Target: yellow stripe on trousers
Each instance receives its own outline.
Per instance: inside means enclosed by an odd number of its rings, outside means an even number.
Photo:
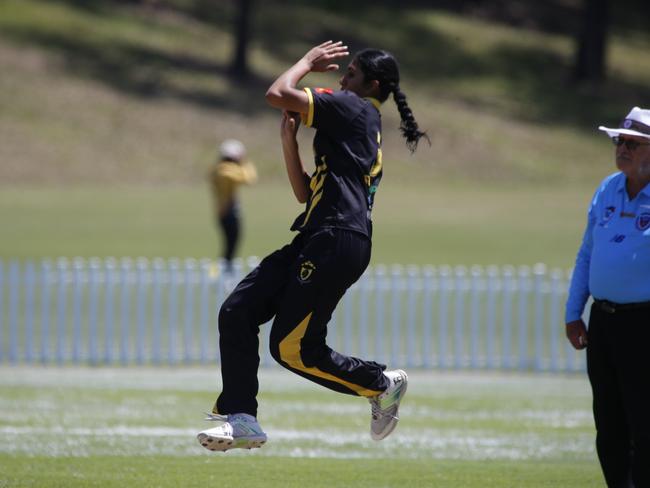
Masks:
[[[366,397],[373,397],[381,393],[380,391],[371,390],[355,384],[348,382],[323,371],[315,367],[309,367],[305,366],[301,359],[300,348],[301,339],[304,337],[312,312],[310,312],[295,329],[282,340],[279,345],[280,357],[290,367],[316,377],[335,382],[345,386],[361,396]]]

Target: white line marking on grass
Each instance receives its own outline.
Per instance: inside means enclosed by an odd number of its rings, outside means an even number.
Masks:
[[[418,430],[402,429],[380,444],[371,440],[367,432],[349,432],[318,430],[293,430],[266,428],[270,443],[262,450],[262,455],[275,456],[327,458],[395,458],[470,459],[554,459],[567,457],[591,459],[593,455],[593,439],[591,435],[572,436],[569,442],[562,438],[534,434],[502,435],[494,432],[478,431],[473,432],[440,429]],[[66,428],[59,426],[44,428],[13,426],[0,427],[0,452],[10,453],[39,454],[54,456],[84,456],[117,454],[128,455],[153,455],[158,454],[182,456],[204,454],[204,450],[195,441],[196,430],[186,428],[150,427],[118,425],[109,427],[84,427]],[[39,437],[39,443],[24,443],[20,439]]]
[[[366,400],[334,394],[283,370],[267,369],[261,371],[260,420],[269,436],[269,443],[262,449],[251,452],[234,450],[227,455],[329,458],[503,459],[595,460],[593,424],[590,409],[590,392],[585,378],[543,375],[409,371],[409,391],[401,410],[402,420],[396,432],[380,443],[371,440],[368,433],[369,407]],[[220,456],[202,448],[194,436],[206,426],[200,419],[201,407],[194,397],[209,397],[207,408],[218,391],[219,371],[215,368],[82,368],[0,367],[0,453],[58,456],[157,455],[190,456],[203,455]]]

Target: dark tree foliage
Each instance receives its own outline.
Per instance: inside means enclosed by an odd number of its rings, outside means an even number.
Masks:
[[[606,57],[607,35],[609,23],[609,0],[584,0],[584,6],[582,26],[577,38],[577,46],[574,76],[579,81],[599,81],[605,78],[606,72]]]
[[[233,0],[237,8],[234,29],[235,48],[230,67],[231,73],[238,78],[247,78],[250,73],[247,54],[251,33],[251,23],[252,11],[254,0]]]

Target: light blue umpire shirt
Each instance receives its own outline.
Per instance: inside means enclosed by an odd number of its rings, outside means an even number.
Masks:
[[[582,243],[577,255],[566,306],[565,319],[567,323],[580,319],[589,296],[599,299],[621,304],[650,301],[650,184],[646,185],[633,200],[629,199],[625,186],[626,178],[623,173],[617,172],[605,178],[595,193],[588,212],[588,220]]]

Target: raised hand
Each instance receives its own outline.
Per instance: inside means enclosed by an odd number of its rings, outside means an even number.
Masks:
[[[310,66],[310,71],[317,72],[334,71],[339,69],[339,64],[331,62],[349,55],[348,47],[343,45],[342,41],[335,42],[331,41],[326,41],[307,52],[303,58]]]
[[[281,136],[283,140],[290,139],[295,139],[300,123],[300,116],[298,113],[284,110],[282,115],[281,126]]]

